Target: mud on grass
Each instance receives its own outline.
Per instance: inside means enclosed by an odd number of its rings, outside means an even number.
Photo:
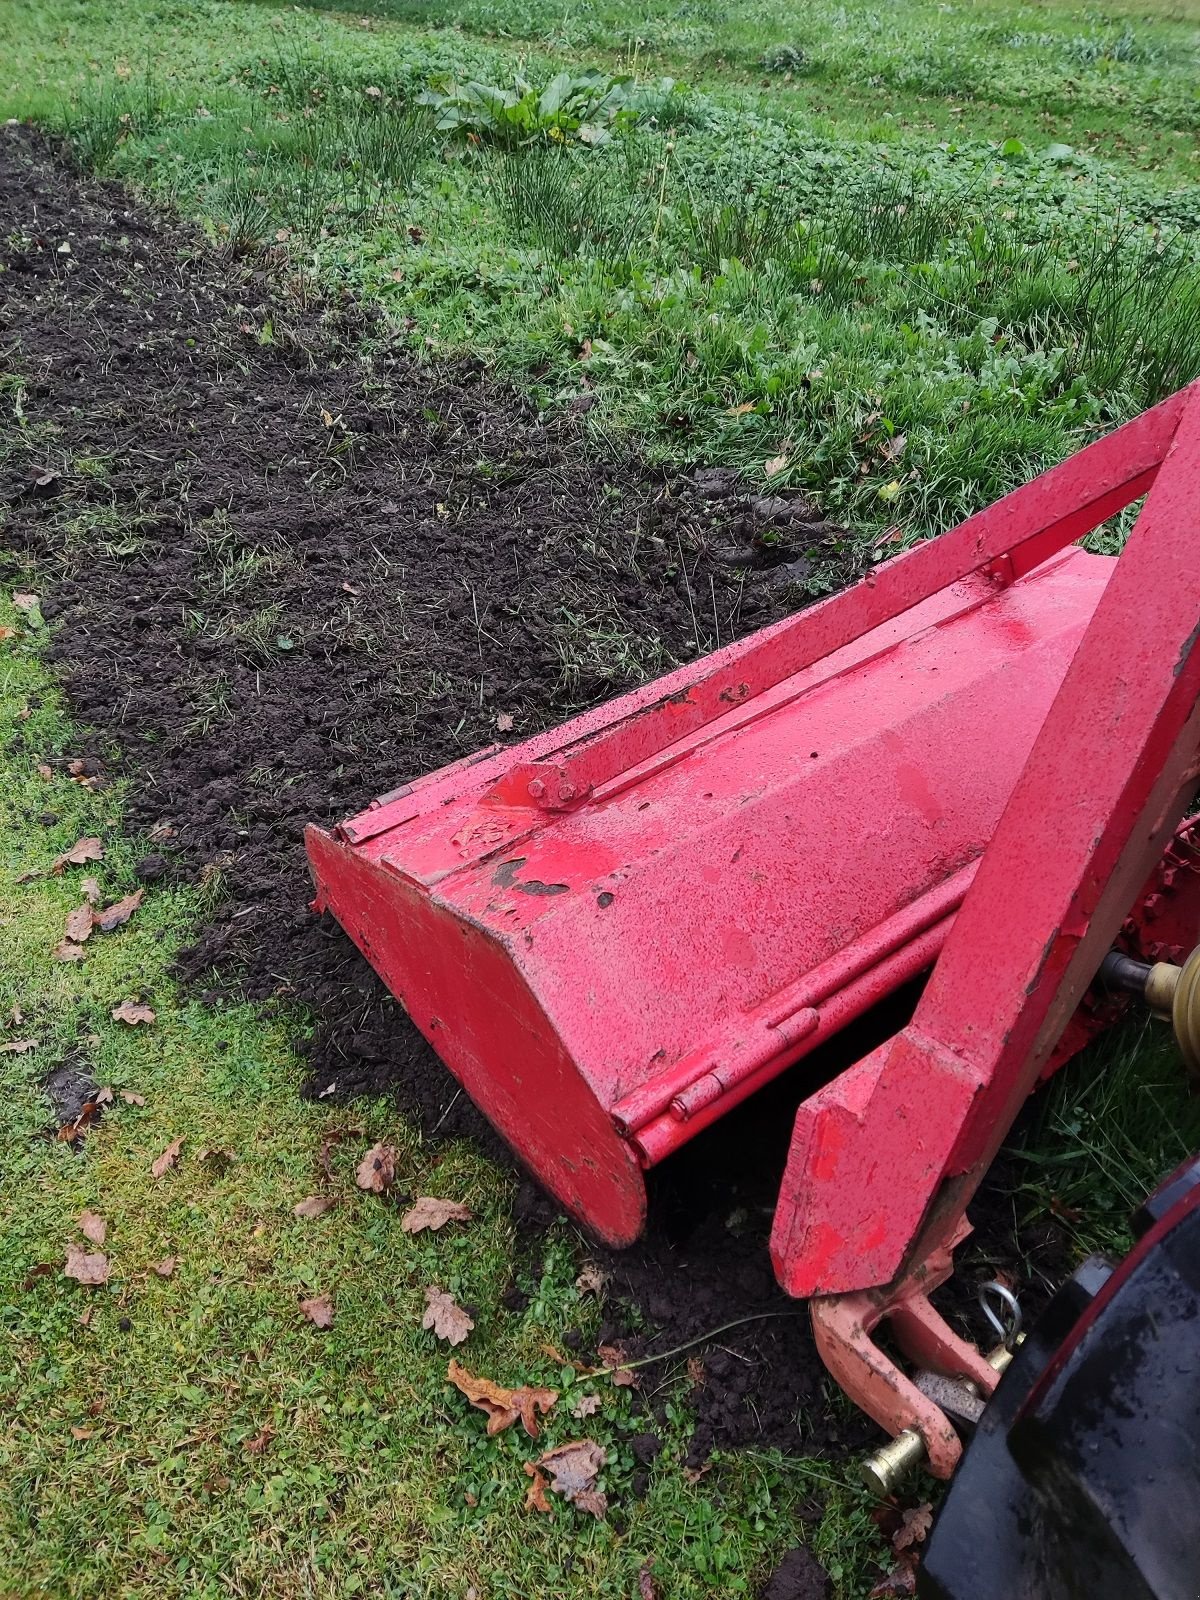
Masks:
[[[389,1095],[429,1134],[473,1137],[501,1162],[510,1157],[336,926],[311,915],[302,829],[359,810],[370,797],[500,737],[521,738],[641,679],[783,614],[796,596],[761,564],[754,528],[771,518],[770,557],[804,561],[812,542],[849,577],[854,549],[802,502],[755,507],[722,475],[661,476],[622,456],[589,457],[569,422],[552,427],[477,370],[420,367],[348,299],[315,304],[277,259],[223,257],[144,213],[120,190],[71,177],[30,134],[9,129],[0,140],[0,209],[10,221],[0,285],[0,335],[15,445],[0,462],[10,579],[36,572],[85,758],[102,781],[124,780],[130,825],[149,839],[139,876],[199,884],[210,912],[180,970],[201,992],[303,1006],[314,1020],[309,1095]],[[605,1329],[635,1352],[663,1350],[733,1319],[772,1312],[706,1350],[694,1395],[697,1461],[715,1445],[771,1444],[810,1454],[859,1446],[872,1431],[828,1390],[799,1309],[776,1288],[764,1247],[778,1163],[763,1160],[764,1118],[788,1122],[764,1102],[721,1141],[702,1142],[659,1178],[646,1243],[605,1263],[624,1305]],[[528,1184],[516,1204],[531,1282],[548,1203]]]

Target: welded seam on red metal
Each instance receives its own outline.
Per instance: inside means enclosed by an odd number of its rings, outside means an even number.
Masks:
[[[1178,396],[1177,422],[1137,522],[1063,681],[909,1027],[800,1108],[771,1243],[781,1283],[798,1297],[850,1292],[890,1283],[910,1260],[923,1260],[949,1236],[1188,804],[1200,735],[1200,384]]]

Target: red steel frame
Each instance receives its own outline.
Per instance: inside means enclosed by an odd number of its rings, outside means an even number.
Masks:
[[[1200,759],[1200,385],[1175,397],[1169,437],[1160,439],[1161,462],[1134,528],[1066,675],[908,1027],[800,1107],[775,1219],[771,1249],[781,1283],[793,1296],[814,1297],[813,1324],[823,1355],[845,1389],[891,1431],[920,1427],[936,1473],[949,1474],[959,1449],[919,1394],[870,1341],[870,1327],[890,1314],[900,1343],[920,1363],[970,1376],[988,1393],[996,1380],[931,1311],[927,1297],[963,1227],[966,1205],[1058,1042],[1196,791]],[[1091,490],[1059,468],[1063,497]],[[1104,443],[1119,450],[1120,433]]]

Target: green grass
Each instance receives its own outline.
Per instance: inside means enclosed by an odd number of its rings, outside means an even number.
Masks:
[[[119,175],[204,223],[215,241],[234,251],[269,245],[294,281],[335,279],[384,306],[400,335],[423,354],[476,353],[554,412],[586,395],[592,432],[632,431],[653,456],[733,464],[754,477],[782,459],[775,483],[806,488],[867,543],[893,524],[917,534],[941,529],[1200,372],[1198,29],[1182,22],[1102,20],[1076,11],[993,6],[949,12],[911,0],[884,29],[866,6],[740,9],[733,24],[703,6],[638,11],[637,77],[606,100],[598,147],[582,141],[575,118],[536,110],[568,54],[573,70],[611,56],[633,14],[620,3],[574,10],[568,38],[542,7],[464,5],[451,26],[430,28],[435,8],[381,3],[369,20],[223,3],[91,6],[11,5],[0,27],[13,66],[0,108],[61,128],[80,163]],[[803,81],[844,89],[851,76],[877,78],[888,104],[911,92],[932,106],[956,94],[966,119],[948,138],[895,114],[831,126],[766,68],[767,90],[740,81],[729,65],[802,33]],[[1061,121],[1115,110],[1126,129],[1168,122],[1167,157],[1149,162]],[[454,82],[484,86],[459,92],[456,129],[434,127],[427,89]],[[973,85],[949,89],[944,59],[972,63]],[[660,66],[690,61],[693,77],[659,81]],[[734,42],[718,59],[703,42],[715,28]],[[1012,105],[989,123],[1006,82]]]
[[[516,1246],[510,1212],[513,1181],[468,1146],[428,1147],[381,1103],[329,1110],[299,1099],[298,1018],[265,1020],[245,1005],[205,1006],[178,993],[167,972],[171,956],[204,911],[198,891],[155,887],[124,930],[92,937],[78,967],[50,958],[85,873],[98,875],[107,901],[131,889],[138,844],[122,834],[119,790],[86,791],[64,772],[72,735],[42,658],[42,632],[5,604],[0,621],[26,631],[0,648],[0,904],[0,1038],[36,1038],[36,1050],[0,1056],[0,1234],[0,1386],[7,1421],[0,1447],[0,1564],[5,1595],[268,1595],[511,1596],[630,1595],[648,1557],[666,1594],[744,1593],[795,1534],[794,1510],[817,1491],[829,1507],[812,1537],[853,1593],[873,1531],[862,1498],[833,1467],[771,1455],[721,1460],[694,1485],[680,1471],[688,1430],[678,1362],[647,1373],[651,1388],[667,1383],[666,1443],[644,1501],[626,1501],[619,1522],[600,1524],[562,1505],[551,1520],[521,1511],[532,1444],[514,1431],[487,1440],[483,1417],[444,1382],[449,1350],[420,1328],[424,1286],[437,1283],[474,1308],[476,1329],[455,1354],[471,1369],[507,1383],[542,1382],[564,1393],[537,1449],[586,1433],[606,1446],[608,1492],[627,1492],[635,1464],[626,1440],[641,1427],[628,1389],[587,1384],[543,1352],[572,1330],[594,1338],[598,1308],[574,1288],[582,1242],[565,1223],[552,1229],[536,1270]],[[467,1200],[474,1222],[413,1238],[400,1229],[402,1209],[356,1190],[353,1169],[367,1146],[384,1137],[399,1149],[397,1188]],[[79,1150],[57,1140],[42,1081],[64,1063],[117,1095]],[[60,1271],[84,1207],[107,1219],[111,1281],[97,1290],[73,1284]],[[103,862],[48,875],[53,858],[88,833],[103,838]],[[331,1294],[334,1328],[318,1333],[298,1312],[300,1298]],[[148,1000],[158,1020],[138,1029],[111,1020],[111,1009],[131,997]],[[317,1220],[295,1220],[292,1205],[318,1191],[336,1195],[338,1207]],[[567,1410],[582,1385],[602,1393],[601,1411],[581,1424]],[[156,1181],[150,1163],[177,1136],[186,1139],[178,1166]],[[532,1298],[520,1316],[500,1310],[503,1289],[514,1275]],[[178,1264],[168,1280],[149,1270],[169,1254]],[[273,1435],[260,1455],[245,1448],[267,1428]],[[331,1144],[331,1179],[320,1169],[323,1142]],[[144,1096],[144,1108],[123,1102],[122,1088]]]
[[[0,12],[0,115],[35,117],[62,136],[78,166],[121,178],[203,225],[218,250],[268,250],[294,295],[334,281],[376,302],[420,354],[476,354],[555,413],[587,395],[596,442],[621,429],[661,459],[728,463],[812,491],[870,552],[891,523],[913,538],[946,525],[1200,371],[1197,26],[1164,3],[1097,13],[1060,5],[819,4],[522,0],[377,0],[364,18],[251,5],[15,0]],[[874,1529],[844,1470],[769,1454],[722,1459],[696,1484],[679,1471],[687,1424],[676,1373],[665,1373],[669,1436],[646,1497],[603,1526],[560,1506],[552,1522],[522,1515],[524,1442],[511,1433],[494,1440],[443,1379],[447,1352],[419,1328],[423,1286],[437,1281],[478,1309],[465,1363],[501,1381],[569,1382],[541,1347],[594,1328],[596,1310],[573,1288],[580,1240],[560,1223],[535,1281],[512,1233],[510,1181],[469,1148],[430,1149],[381,1105],[334,1112],[299,1100],[301,1018],[203,1006],[173,988],[169,963],[218,891],[153,890],[128,928],[93,940],[80,967],[50,961],[80,873],[16,882],[88,832],[103,836],[105,893],[125,891],[140,847],[121,833],[121,796],[36,772],[71,751],[71,730],[42,657],[43,633],[26,631],[0,650],[0,1012],[37,1050],[0,1056],[0,1317],[3,1321],[0,1565],[12,1595],[630,1595],[649,1555],[663,1595],[746,1594],[796,1533],[795,1509],[816,1494],[826,1509],[811,1539],[845,1597],[862,1593]],[[1124,1037],[1071,1069],[1048,1094],[1016,1210],[1055,1209],[1083,1247],[1119,1244],[1127,1204],[1200,1133],[1164,1056]],[[552,118],[516,138],[439,134],[418,101],[433,80],[547,86],[562,68],[634,72],[628,103],[595,149]],[[477,1215],[468,1229],[409,1239],[395,1210],[353,1188],[354,1158],[380,1135],[399,1146],[402,1188],[466,1198]],[[117,1102],[78,1152],[53,1140],[43,1078],[64,1061],[146,1097],[144,1109]],[[113,1280],[88,1292],[54,1272],[85,1205],[108,1217]],[[608,1448],[607,1485],[618,1495],[632,1477],[630,1396],[612,1389],[590,1431]],[[628,642],[564,622],[563,681],[606,674]],[[300,1224],[290,1206],[321,1187],[321,1141],[350,1122],[359,1132],[332,1147],[334,1212]],[[0,455],[30,447],[16,375],[0,383]],[[73,530],[73,549],[137,540],[137,522],[118,511]],[[133,994],[150,998],[159,1020],[137,1032],[110,1020],[111,1007]],[[332,1293],[335,1327],[321,1335],[299,1317],[300,1297]],[[214,565],[231,591],[246,575],[214,518]],[[149,1162],[177,1135],[187,1138],[180,1165],[156,1183]],[[496,1310],[514,1271],[533,1297],[522,1317]],[[219,692],[195,712],[202,725],[226,715]],[[547,1442],[580,1432],[561,1408]],[[165,1281],[146,1270],[167,1253],[180,1263]],[[244,1449],[266,1426],[276,1431],[261,1456]],[[284,311],[262,338],[288,337]]]

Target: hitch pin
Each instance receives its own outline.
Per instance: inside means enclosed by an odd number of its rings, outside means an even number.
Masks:
[[[917,1428],[908,1428],[867,1457],[861,1464],[861,1475],[867,1487],[880,1498],[889,1497],[906,1476],[926,1459],[927,1450],[924,1438]],[[981,1308],[1002,1342],[986,1355],[987,1363],[1002,1373],[1011,1362],[1015,1348],[1023,1341],[1021,1308],[1017,1297],[1006,1286],[995,1281],[990,1281],[980,1286],[978,1297]],[[1006,1321],[992,1309],[991,1298],[999,1300],[1008,1314]],[[974,1385],[963,1379],[963,1386],[974,1393]]]

